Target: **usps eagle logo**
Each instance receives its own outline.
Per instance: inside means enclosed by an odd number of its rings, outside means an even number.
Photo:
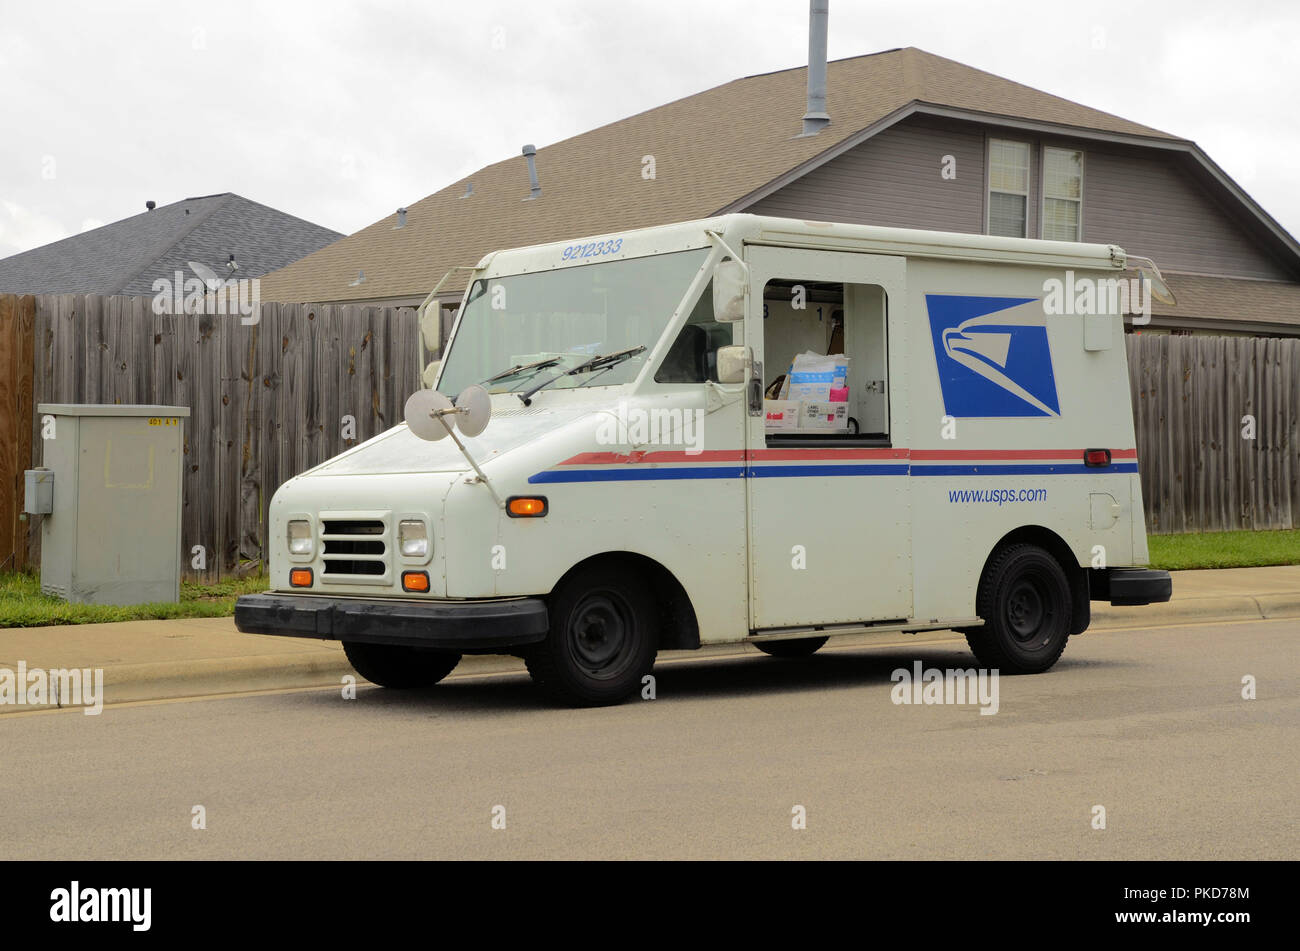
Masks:
[[[955,418],[995,418],[1060,417],[1060,411],[1044,312],[1037,298],[1008,298],[929,294],[925,296],[946,414]]]

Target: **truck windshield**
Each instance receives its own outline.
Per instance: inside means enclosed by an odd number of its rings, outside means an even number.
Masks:
[[[564,368],[576,366],[596,356],[642,347],[646,350],[596,373],[568,375],[549,385],[547,389],[624,384],[634,379],[665,330],[670,317],[708,253],[706,248],[476,281],[470,289],[457,330],[444,361],[439,389],[452,395],[473,383],[485,383],[491,393],[525,389]]]

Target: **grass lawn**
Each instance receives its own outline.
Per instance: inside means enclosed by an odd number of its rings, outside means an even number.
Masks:
[[[72,604],[41,593],[38,576],[25,573],[0,574],[0,628],[92,623],[133,620],[233,616],[235,599],[241,594],[261,592],[267,588],[266,576],[257,575],[211,584],[181,582],[180,602],[119,606]]]
[[[1300,564],[1300,530],[1283,531],[1241,531],[1195,534],[1154,535],[1148,536],[1151,566],[1168,570],[1250,567]]]

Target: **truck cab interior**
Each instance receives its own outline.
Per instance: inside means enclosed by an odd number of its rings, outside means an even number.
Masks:
[[[733,325],[716,321],[713,312],[711,281],[701,295],[655,375],[655,381],[662,383],[702,383],[708,381],[718,382],[717,350],[733,343]]]

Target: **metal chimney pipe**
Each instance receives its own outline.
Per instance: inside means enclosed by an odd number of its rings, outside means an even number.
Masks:
[[[803,136],[814,136],[832,120],[826,110],[827,72],[827,36],[829,0],[810,0],[809,41],[807,76],[807,111],[803,117]]]
[[[541,189],[538,178],[535,161],[536,149],[534,145],[530,144],[525,144],[522,149],[522,153],[526,158],[528,166],[530,181],[530,194],[525,200],[531,200],[539,197],[541,193]]]

